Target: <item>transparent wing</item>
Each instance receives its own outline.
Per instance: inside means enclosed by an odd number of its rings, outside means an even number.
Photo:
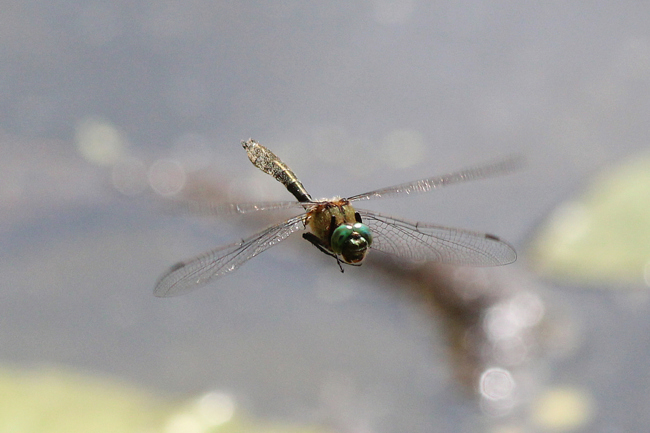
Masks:
[[[287,209],[304,209],[309,206],[312,202],[301,203],[294,201],[261,202],[251,203],[231,203],[219,204],[201,201],[185,200],[180,200],[176,201],[169,201],[166,206],[171,213],[177,213],[202,216],[220,216],[236,214],[242,214],[260,211],[278,210]]]
[[[516,156],[491,164],[475,167],[444,175],[431,177],[376,190],[369,192],[348,197],[348,201],[367,200],[375,198],[387,197],[399,194],[411,194],[427,192],[447,185],[485,178],[507,173],[515,170],[523,164],[523,158],[520,156]]]
[[[435,225],[416,222],[410,222],[379,214],[365,210],[357,209],[364,223],[370,227],[373,237],[371,248],[403,258],[414,261],[429,261],[448,264],[474,266],[490,266],[503,265],[514,262],[516,258],[516,251],[505,242],[492,235]]]
[[[303,229],[305,215],[301,214],[266,229],[242,241],[214,249],[189,260],[175,264],[160,278],[154,290],[154,294],[159,297],[169,297],[183,294],[205,284],[211,279],[233,271],[250,259],[287,238],[293,232]]]

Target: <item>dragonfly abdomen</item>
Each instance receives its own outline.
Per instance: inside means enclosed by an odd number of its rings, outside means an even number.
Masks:
[[[272,152],[252,139],[246,141],[242,141],[242,145],[247,152],[249,159],[257,168],[270,175],[283,184],[292,195],[300,202],[307,202],[313,200],[291,169]]]

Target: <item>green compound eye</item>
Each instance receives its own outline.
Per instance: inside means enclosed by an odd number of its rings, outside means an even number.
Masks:
[[[341,225],[334,230],[331,239],[331,247],[333,252],[341,255],[343,260],[347,263],[356,263],[361,262],[364,258],[368,248],[372,243],[372,235],[369,227],[361,223],[356,223],[352,225],[346,224]]]

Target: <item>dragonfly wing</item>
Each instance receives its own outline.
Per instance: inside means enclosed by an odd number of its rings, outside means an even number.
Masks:
[[[515,156],[492,164],[490,164],[467,169],[444,175],[431,177],[376,190],[347,198],[350,201],[367,200],[375,198],[382,198],[402,194],[406,195],[411,194],[427,192],[447,185],[485,178],[507,173],[515,170],[521,166],[523,162],[523,158],[519,156]]]
[[[410,222],[364,210],[357,209],[364,223],[370,227],[373,237],[371,248],[403,258],[414,261],[429,261],[448,264],[475,266],[490,266],[503,265],[514,262],[516,258],[516,251],[509,245],[495,236],[483,233],[416,222]]]
[[[244,240],[212,250],[186,261],[178,263],[171,267],[168,272],[161,277],[154,290],[154,294],[159,297],[169,297],[183,294],[205,284],[212,279],[235,270],[250,259],[287,238],[293,232],[304,229],[305,214],[301,214],[266,229]]]
[[[219,204],[208,202],[189,200],[179,200],[177,201],[171,201],[166,205],[170,212],[176,213],[210,217],[211,216],[221,216],[235,214],[242,214],[260,211],[291,209],[303,209],[309,206],[309,203],[301,203],[294,201],[261,202],[251,203],[231,203]]]

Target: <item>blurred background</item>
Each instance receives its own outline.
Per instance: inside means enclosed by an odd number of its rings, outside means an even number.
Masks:
[[[650,5],[643,2],[542,2],[371,0],[361,2],[65,1],[0,1],[0,399],[0,431],[331,432],[641,432],[650,422],[650,302],[650,158],[647,153],[650,124]],[[294,170],[313,197],[345,196],[518,155],[526,157],[526,166],[513,174],[449,187],[424,195],[366,203],[371,210],[408,219],[494,233],[518,249],[518,262],[495,270],[403,265],[375,253],[364,266],[340,273],[335,263],[296,235],[205,288],[179,298],[159,299],[151,294],[157,278],[173,263],[249,235],[287,216],[281,212],[212,219],[179,216],[164,210],[167,198],[201,195],[217,202],[292,200],[280,184],[251,165],[239,141],[251,137],[270,148]]]

